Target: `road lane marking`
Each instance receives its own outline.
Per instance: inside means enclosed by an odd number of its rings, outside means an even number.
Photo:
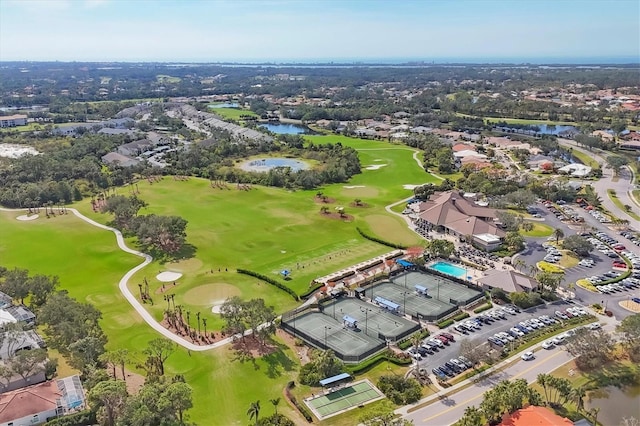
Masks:
[[[421,421],[424,423],[441,416],[456,409],[459,409],[461,405],[469,404],[468,403],[482,397],[484,395],[484,391],[482,393],[454,406],[446,409],[442,411],[437,414],[424,419]],[[564,353],[564,351],[558,351],[550,356],[546,358],[517,374],[513,376],[508,379],[509,380],[515,379],[521,376],[538,367],[553,358]],[[492,376],[488,376],[484,378],[488,378]]]

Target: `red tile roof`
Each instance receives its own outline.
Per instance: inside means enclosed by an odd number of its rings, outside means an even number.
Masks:
[[[58,406],[56,400],[62,398],[62,393],[58,388],[55,381],[51,381],[8,392],[0,395],[0,423],[6,423],[18,419],[54,409]]]
[[[499,426],[573,426],[573,422],[566,418],[557,415],[550,410],[544,407],[534,406],[530,406],[516,411],[502,421]]]

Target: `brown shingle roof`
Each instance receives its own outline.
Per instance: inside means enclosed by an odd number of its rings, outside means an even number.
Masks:
[[[492,288],[499,288],[509,293],[514,292],[530,291],[538,287],[538,282],[529,277],[511,270],[505,271],[489,270],[486,275],[478,280],[479,285],[485,285]]]

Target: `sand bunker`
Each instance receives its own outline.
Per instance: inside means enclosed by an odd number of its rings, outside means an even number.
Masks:
[[[213,312],[211,313],[220,314],[221,310],[221,306],[222,306],[224,302],[223,300],[221,301],[216,301],[214,305],[211,310]]]
[[[40,216],[37,214],[33,214],[35,215],[22,215],[17,217],[16,219],[20,221],[29,221],[37,219]]]
[[[177,280],[182,277],[182,274],[177,272],[168,271],[164,271],[164,272],[159,273],[156,277],[157,280],[163,282],[172,282]]]
[[[363,185],[354,185],[350,186],[344,186],[345,189],[352,189],[361,188],[365,188],[365,186]]]
[[[417,187],[422,186],[420,185],[407,184],[403,185],[404,190],[405,189],[412,190],[416,188]]]
[[[377,170],[387,165],[388,164],[377,164],[375,165],[370,165],[365,167],[365,170]]]

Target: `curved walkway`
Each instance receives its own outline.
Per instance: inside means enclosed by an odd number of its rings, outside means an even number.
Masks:
[[[229,337],[208,345],[197,345],[171,332],[155,320],[152,316],[136,298],[129,289],[127,285],[129,279],[137,272],[152,262],[153,258],[149,255],[139,251],[129,248],[125,243],[122,233],[116,229],[99,223],[85,216],[77,210],[73,208],[67,208],[67,210],[72,212],[75,216],[91,225],[115,233],[117,244],[122,251],[144,258],[144,261],[127,272],[119,281],[119,290],[125,298],[144,320],[150,326],[165,337],[173,341],[186,349],[194,351],[204,351],[226,345],[232,341],[234,337]],[[25,211],[29,209],[10,209],[0,208],[0,211]]]

